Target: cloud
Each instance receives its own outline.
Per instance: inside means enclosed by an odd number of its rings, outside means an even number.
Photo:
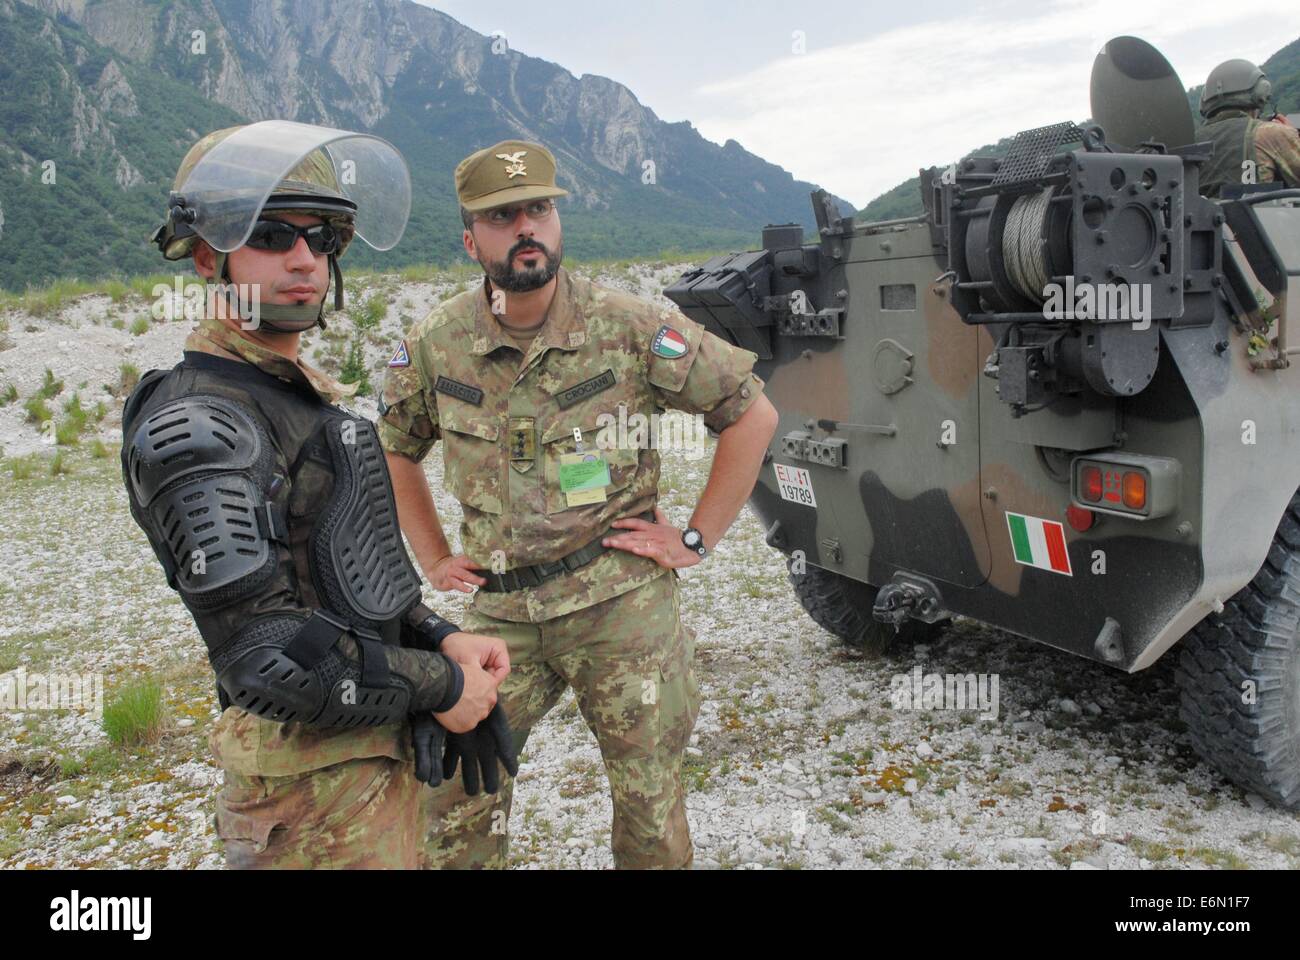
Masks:
[[[1095,54],[1113,36],[1128,34],[1145,38],[1166,53],[1187,86],[1200,83],[1213,65],[1235,55],[1263,59],[1300,33],[1300,11],[1272,10],[1268,35],[1260,38],[1258,7],[1187,4],[1185,0],[1062,0],[1045,4],[985,4],[962,16],[929,20],[858,41],[818,48],[818,24],[809,23],[806,53],[790,55],[762,67],[696,90],[693,123],[710,140],[735,139],[749,150],[860,205],[915,174],[920,167],[950,162],[972,149],[1023,129],[1089,116],[1088,80]]]

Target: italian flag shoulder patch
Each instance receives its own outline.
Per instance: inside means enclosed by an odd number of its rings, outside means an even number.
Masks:
[[[1021,564],[1058,573],[1068,576],[1073,576],[1065,540],[1063,523],[1007,512],[1006,514],[1015,560]]]
[[[666,358],[673,359],[683,356],[688,352],[689,346],[684,336],[679,332],[667,324],[661,326],[653,338],[651,349],[654,354]]]

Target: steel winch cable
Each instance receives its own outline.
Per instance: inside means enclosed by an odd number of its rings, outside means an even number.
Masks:
[[[1008,278],[1019,293],[1037,304],[1045,301],[1043,290],[1052,277],[1047,262],[1044,222],[1050,208],[1052,187],[1039,192],[1018,197],[1008,212],[1002,239],[1003,258]]]

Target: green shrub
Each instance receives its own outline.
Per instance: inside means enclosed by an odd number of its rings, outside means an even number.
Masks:
[[[29,479],[35,475],[40,464],[38,454],[28,454],[27,456],[11,459],[9,465],[14,480]]]
[[[104,707],[102,725],[105,732],[113,743],[123,747],[148,743],[156,740],[163,728],[163,701],[162,688],[158,681],[150,676],[142,680],[134,681],[121,687]]]
[[[53,413],[45,402],[44,398],[38,394],[29,398],[23,405],[29,421],[39,426],[53,417]]]
[[[129,331],[132,335],[139,336],[145,333],[149,330],[151,323],[148,314],[142,314],[130,323]]]
[[[62,380],[55,379],[54,375],[50,369],[46,368],[43,375],[43,381],[41,386],[37,391],[36,395],[46,399],[50,399],[62,392],[64,385]]]
[[[357,396],[368,396],[372,389],[361,343],[359,339],[353,341],[346,359],[342,365],[339,377],[340,383],[358,383]]]
[[[133,364],[125,363],[120,365],[119,382],[117,388],[117,396],[126,397],[140,381],[140,371]]]
[[[6,405],[15,401],[18,399],[18,392],[16,386],[12,383],[8,383],[2,392],[0,390],[0,406]]]

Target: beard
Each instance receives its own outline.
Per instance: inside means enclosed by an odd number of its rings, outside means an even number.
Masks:
[[[563,252],[562,239],[554,253],[541,243],[530,239],[523,239],[513,245],[503,261],[488,261],[482,264],[484,271],[494,288],[516,293],[528,292],[543,287],[555,277],[562,260]],[[517,254],[528,249],[538,249],[544,258],[544,263],[531,267],[517,268],[513,266]]]

